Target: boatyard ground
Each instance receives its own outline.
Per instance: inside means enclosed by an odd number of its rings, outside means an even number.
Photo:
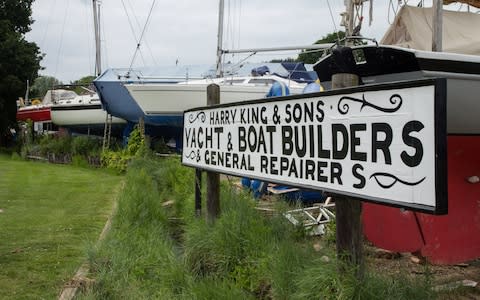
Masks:
[[[112,175],[102,170],[24,161],[0,155],[0,239],[0,299],[52,299],[58,296],[65,285],[70,283],[77,269],[87,259],[90,271],[84,279],[89,285],[79,290],[78,299],[409,299],[479,299],[480,288],[458,288],[457,282],[467,279],[480,282],[480,260],[457,266],[436,266],[414,262],[415,256],[408,254],[401,255],[381,252],[366,243],[365,254],[367,269],[364,281],[358,282],[352,269],[340,276],[335,255],[334,223],[323,237],[312,237],[290,223],[279,213],[266,216],[255,209],[259,203],[247,192],[235,187],[233,178],[222,179],[221,196],[221,214],[214,224],[206,222],[204,217],[196,218],[194,208],[194,170],[181,165],[178,158],[157,159],[148,154],[131,160],[125,176]],[[118,206],[106,238],[100,243],[95,243],[115,201]],[[268,200],[277,213],[292,208],[277,198]]]

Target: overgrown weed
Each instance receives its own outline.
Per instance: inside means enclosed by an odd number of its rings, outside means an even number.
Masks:
[[[156,159],[141,157],[135,159],[129,164],[126,185],[118,203],[118,210],[112,224],[112,230],[102,245],[97,249],[90,251],[90,259],[97,284],[83,296],[87,299],[98,298],[113,298],[204,299],[419,299],[432,299],[436,295],[430,291],[430,281],[414,282],[404,277],[386,277],[367,272],[363,281],[356,280],[354,269],[346,267],[344,273],[338,273],[338,263],[332,249],[332,241],[322,241],[322,251],[314,251],[312,240],[301,226],[294,227],[280,213],[272,217],[263,217],[255,208],[255,201],[249,193],[235,188],[222,181],[221,188],[221,214],[214,223],[206,222],[204,217],[194,218],[194,173],[192,169],[182,167],[178,158]],[[282,212],[293,208],[284,204],[276,208]]]

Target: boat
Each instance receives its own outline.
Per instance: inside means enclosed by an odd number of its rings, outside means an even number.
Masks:
[[[359,75],[362,84],[384,83],[437,77],[446,79],[446,138],[447,168],[448,214],[437,216],[366,202],[362,204],[363,231],[367,239],[375,246],[394,252],[412,252],[427,259],[432,264],[456,264],[480,258],[480,208],[478,204],[480,168],[480,123],[479,118],[480,110],[480,40],[476,32],[480,22],[480,15],[454,12],[443,12],[445,49],[464,53],[432,52],[433,45],[428,43],[432,40],[432,9],[403,6],[382,42],[395,45],[365,45],[353,47],[349,59],[352,63],[350,72]],[[335,55],[331,54],[320,60],[314,67],[324,87],[330,89],[332,74],[340,72],[343,67],[336,62]],[[423,26],[417,23],[424,22]]]
[[[160,125],[146,116],[128,92],[124,85],[129,83],[158,84],[167,84],[176,83],[192,79],[201,79],[208,75],[208,70],[212,67],[209,65],[189,65],[185,66],[173,66],[153,67],[131,68],[114,68],[108,69],[95,79],[93,83],[100,97],[101,102],[106,111],[113,116],[121,118],[133,123],[138,123],[142,117],[147,125]]]
[[[74,98],[76,95],[74,92],[62,89],[58,89],[54,90],[48,90],[42,100],[40,102],[38,99],[32,100],[31,104],[24,107],[22,101],[18,102],[20,104],[17,110],[16,119],[19,121],[25,121],[30,120],[34,122],[51,122],[51,108],[53,104],[57,101],[62,101]]]
[[[56,125],[70,130],[77,133],[84,133],[89,134],[102,135],[107,118],[107,112],[102,107],[98,94],[89,89],[89,93],[84,95],[79,95],[72,91],[69,92],[70,97],[57,100],[51,107],[51,121]],[[120,118],[112,117],[111,121],[112,127],[112,132],[120,133],[126,121]]]
[[[153,114],[146,114],[126,87],[135,85],[148,87],[153,86],[157,87],[166,85],[179,84],[211,83],[215,75],[215,70],[212,65],[188,65],[184,66],[178,66],[148,67],[131,69],[125,68],[108,69],[93,81],[98,92],[103,106],[111,115],[122,118],[133,123],[138,123],[142,117],[146,125],[159,126],[171,125],[173,124],[177,125],[182,121],[178,117],[170,118]],[[316,80],[316,75],[310,65],[304,65],[300,63],[246,63],[237,67],[226,63],[223,67],[227,80],[231,81],[233,76],[240,77],[250,75],[252,70],[265,70],[265,66],[271,72],[280,77],[291,78],[290,82],[296,81],[306,83]],[[261,98],[265,96],[268,89],[259,97]]]
[[[387,45],[368,45],[351,48],[355,63],[353,72],[359,76],[364,84],[372,84],[440,77],[447,79],[447,134],[466,135],[480,134],[480,123],[478,117],[480,113],[480,102],[478,96],[480,92],[480,56],[453,53],[424,51]],[[331,85],[332,75],[341,71],[335,63],[334,55],[328,55],[315,64],[314,68],[324,88],[329,89]]]
[[[30,120],[34,122],[50,122],[51,120],[50,109],[50,105],[44,104],[40,102],[26,106],[20,107],[17,109],[16,118],[17,121],[26,121]]]
[[[290,90],[290,94],[301,94],[306,85],[305,83],[300,83],[275,75],[268,74],[261,76],[239,76],[187,81],[174,84],[126,84],[124,85],[134,100],[142,110],[146,117],[155,120],[155,123],[160,124],[179,127],[183,126],[183,111],[196,107],[203,106],[206,104],[206,89],[208,85],[214,83],[220,85],[220,104],[227,103],[264,98],[267,94],[274,83],[277,82],[286,87]]]

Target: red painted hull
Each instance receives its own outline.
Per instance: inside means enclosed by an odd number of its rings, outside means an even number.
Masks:
[[[432,263],[439,264],[455,264],[475,259],[480,257],[480,183],[469,183],[466,179],[472,176],[480,176],[480,136],[449,136],[447,143],[448,177],[448,214],[443,216],[436,216],[406,211],[400,209],[368,203],[363,203],[363,214],[364,232],[367,238],[375,245],[381,248],[397,252],[419,252]]]
[[[30,108],[26,107],[28,108],[22,108],[17,111],[16,118],[19,121],[26,121],[29,119],[33,121],[34,122],[47,122],[51,121],[51,113],[50,115],[51,108],[49,107],[34,107]]]

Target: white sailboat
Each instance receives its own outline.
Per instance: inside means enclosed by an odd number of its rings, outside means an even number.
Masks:
[[[265,75],[260,77],[237,77],[219,78],[199,80],[184,82],[176,84],[125,84],[125,86],[133,98],[142,110],[147,116],[161,116],[165,117],[169,116],[178,118],[178,125],[182,126],[183,111],[196,107],[205,105],[206,101],[206,89],[209,84],[214,83],[220,85],[220,98],[222,104],[247,100],[264,98],[274,83],[278,83],[285,88],[283,95],[292,94],[301,94],[306,84],[302,83],[298,83],[275,75]]]
[[[51,119],[53,123],[61,127],[71,128],[73,130],[88,132],[95,129],[98,133],[102,130],[106,119],[106,111],[102,109],[101,103],[97,93],[91,91],[87,94],[83,95],[79,95],[72,91],[69,91],[72,97],[59,100],[51,107]],[[112,124],[122,124],[126,123],[125,120],[114,117],[112,119]]]
[[[61,127],[67,128],[80,133],[89,133],[102,134],[107,118],[107,113],[103,108],[99,96],[94,90],[82,87],[87,93],[83,95],[79,95],[72,91],[72,98],[56,101],[51,108],[51,119],[53,123]],[[98,7],[98,0],[93,0],[93,7],[96,47],[96,64],[95,64],[97,76],[101,73],[100,38],[100,33]],[[111,124],[118,127],[126,123],[126,121],[116,117],[112,117]]]
[[[251,49],[231,51],[222,49],[223,23],[223,12],[224,0],[219,0],[219,21],[217,47],[216,78],[182,82],[173,84],[151,83],[127,83],[123,85],[148,119],[155,119],[159,125],[166,125],[183,126],[183,110],[206,105],[206,89],[209,84],[214,83],[220,85],[220,104],[264,98],[275,83],[283,87],[282,92],[276,95],[301,94],[307,83],[300,83],[290,79],[270,74],[266,74],[262,76],[223,76],[221,56],[225,53],[272,51],[303,49],[317,49],[326,48],[332,45],[316,45],[276,48]],[[299,63],[303,69],[303,64]]]

